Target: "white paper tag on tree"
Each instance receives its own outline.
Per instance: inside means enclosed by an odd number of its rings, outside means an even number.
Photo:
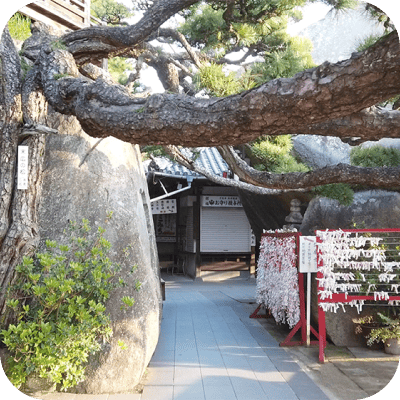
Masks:
[[[17,166],[18,164],[17,177],[17,189],[27,190],[28,186],[28,163],[29,147],[27,146],[18,146],[18,161]]]

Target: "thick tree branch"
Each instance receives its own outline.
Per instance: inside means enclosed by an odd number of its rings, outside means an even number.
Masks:
[[[212,182],[224,186],[235,187],[236,189],[245,190],[255,194],[266,195],[277,195],[282,193],[284,191],[281,190],[264,188],[243,182],[233,179],[221,177],[214,174],[210,173],[206,170],[200,167],[192,160],[187,157],[180,151],[178,147],[170,145],[164,147],[167,153],[178,163],[192,171],[193,171],[202,175]]]
[[[179,41],[186,51],[196,67],[201,69],[201,62],[196,52],[187,41],[184,35],[177,31],[173,29],[167,28],[162,28],[157,31],[157,36],[171,37],[177,41]]]
[[[125,27],[111,27],[99,26],[87,28],[66,34],[63,38],[63,42],[68,46],[68,50],[72,53],[78,62],[88,61],[91,59],[107,58],[108,54],[122,48],[127,48],[136,46],[145,40],[166,21],[172,16],[183,9],[190,6],[199,0],[159,0],[152,5],[145,13],[141,20],[136,24]]]
[[[342,140],[348,142],[354,146],[366,141],[370,141],[379,140],[383,138],[400,138],[400,111],[383,109],[378,107],[371,107],[357,113],[341,118],[331,120],[323,123],[310,125],[301,130],[292,133],[301,134],[306,134],[326,136],[337,136],[342,138]]]
[[[236,154],[232,147],[228,146],[219,146],[218,150],[233,172],[242,180],[250,184],[273,189],[290,190],[299,188],[308,189],[318,186],[334,183],[343,183],[367,185],[373,187],[400,187],[400,167],[367,168],[341,164],[326,167],[304,173],[297,172],[293,173],[278,174],[258,171],[251,167]]]
[[[99,80],[94,83],[84,82],[80,79],[66,78],[56,80],[53,76],[71,70],[70,75],[77,76],[73,58],[65,52],[54,52],[42,59],[42,81],[48,100],[57,111],[76,116],[85,130],[94,137],[114,136],[128,142],[140,144],[178,144],[190,147],[246,143],[264,134],[274,135],[299,132],[311,124],[322,123],[354,114],[381,101],[400,93],[400,53],[397,33],[392,33],[372,47],[361,53],[355,53],[351,59],[334,64],[325,63],[316,68],[304,71],[289,79],[275,79],[249,91],[225,98],[195,99],[187,96],[163,94],[149,97],[144,105],[122,91]]]

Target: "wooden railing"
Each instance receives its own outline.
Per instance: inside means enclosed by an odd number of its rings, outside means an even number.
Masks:
[[[76,30],[95,24],[91,22],[90,7],[90,0],[38,0],[25,6],[18,11],[35,21],[39,21],[63,30],[69,29]]]

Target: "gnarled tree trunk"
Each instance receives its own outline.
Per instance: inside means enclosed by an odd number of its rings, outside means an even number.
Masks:
[[[31,123],[39,124],[43,122],[46,115],[47,103],[40,89],[32,87],[32,91],[23,95],[22,76],[19,57],[16,49],[7,29],[3,33],[0,46],[2,65],[2,92],[1,111],[3,115],[2,121],[0,146],[1,147],[0,184],[1,197],[0,207],[0,310],[4,309],[6,290],[13,278],[16,265],[20,262],[22,256],[30,254],[37,246],[39,239],[37,220],[37,211],[40,199],[44,145],[44,137],[32,128],[28,136],[24,134],[22,118]],[[28,190],[17,190],[16,172],[18,167],[17,156],[17,145],[29,146]],[[25,101],[22,106],[22,97]]]

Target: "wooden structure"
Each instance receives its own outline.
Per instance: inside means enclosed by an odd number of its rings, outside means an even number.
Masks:
[[[96,24],[101,24],[101,22],[90,15],[90,0],[38,0],[23,7],[19,11],[20,13],[25,15],[35,21],[39,21],[64,31],[68,29],[71,30],[76,30]]]

